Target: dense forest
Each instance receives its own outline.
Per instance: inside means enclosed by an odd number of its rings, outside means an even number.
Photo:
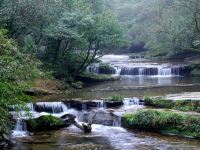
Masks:
[[[199,54],[200,44],[200,34],[199,30],[200,26],[200,4],[198,0],[120,0],[116,1],[114,0],[109,1],[109,5],[118,15],[119,20],[124,23],[125,23],[129,30],[130,35],[132,36],[132,40],[133,46],[139,44],[144,43],[144,49],[149,50],[148,56],[160,56],[171,57],[186,53],[189,54]],[[189,55],[184,55],[185,58]]]
[[[115,53],[115,51],[122,53],[126,52],[142,55],[148,58],[175,58],[187,59],[195,58],[199,66],[200,46],[200,5],[199,0],[0,0],[0,114],[5,114],[0,116],[0,136],[4,133],[9,135],[13,126],[12,120],[9,114],[9,110],[14,106],[19,110],[23,107],[25,103],[30,101],[31,97],[26,95],[26,92],[37,79],[49,79],[53,80],[57,79],[65,85],[73,86],[77,76],[84,74],[90,64],[97,62],[99,58],[106,54]]]
[[[11,106],[22,107],[24,103],[31,99],[23,92],[28,89],[31,82],[39,78],[56,78],[68,83],[72,82],[75,76],[84,72],[88,65],[95,61],[100,56],[111,51],[120,46],[125,45],[126,41],[125,31],[123,27],[118,21],[116,16],[106,7],[102,1],[84,0],[30,0],[26,1],[18,0],[0,0],[0,7],[0,69],[0,114],[7,114],[0,117],[0,127],[1,133],[9,133],[13,126],[9,118],[8,111]]]

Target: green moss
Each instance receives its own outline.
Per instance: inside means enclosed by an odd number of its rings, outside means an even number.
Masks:
[[[195,69],[191,71],[191,75],[194,76],[200,76],[200,69],[195,68]]]
[[[64,126],[64,125],[63,121],[59,118],[55,117],[51,115],[47,115],[34,119],[29,119],[27,122],[28,130],[30,131],[34,131],[45,130],[54,129]]]
[[[157,108],[162,108],[173,109],[183,111],[189,111],[200,112],[200,101],[198,100],[168,100],[161,98],[155,98],[145,97],[144,101],[145,105],[151,106]]]
[[[71,86],[76,89],[82,89],[83,87],[83,82],[79,81],[71,83]]]
[[[86,72],[77,77],[77,79],[83,82],[89,83],[94,82],[99,82],[108,81],[112,81],[119,80],[119,77],[114,77],[110,75],[97,74]]]
[[[118,95],[114,95],[111,97],[107,99],[110,101],[122,101],[124,98],[122,96]]]
[[[115,72],[115,69],[107,64],[101,63],[99,66],[99,73],[104,74],[115,74],[116,70]]]
[[[109,102],[111,101],[116,102],[122,102],[124,98],[125,97],[123,97],[120,95],[113,95],[113,96],[105,98],[102,98],[102,100]]]
[[[129,128],[155,131],[167,133],[174,134],[181,136],[189,137],[200,138],[200,115],[196,115],[196,116],[188,114],[182,114],[177,112],[156,110],[146,109],[148,110],[141,110],[134,114],[128,114],[124,115],[122,123],[124,124],[122,125]]]
[[[167,100],[160,98],[154,98],[154,99],[149,97],[145,97],[144,101],[146,105],[152,106],[160,108],[169,108],[169,109],[173,107],[174,106],[174,102],[171,100]]]

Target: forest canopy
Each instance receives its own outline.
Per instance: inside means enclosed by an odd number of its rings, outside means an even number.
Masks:
[[[129,28],[129,32],[132,37],[133,45],[141,43],[141,42],[145,44],[146,49],[150,50],[148,55],[157,56],[164,56],[171,57],[180,53],[187,51],[194,53],[199,53],[200,49],[200,5],[199,0],[117,0],[109,0],[109,5],[118,15],[118,17],[121,22],[125,22],[126,26]]]

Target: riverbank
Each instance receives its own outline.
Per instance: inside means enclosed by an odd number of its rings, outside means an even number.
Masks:
[[[137,112],[124,115],[122,120],[122,125],[127,128],[143,130],[148,131],[158,132],[162,134],[170,135],[174,135],[182,137],[186,137],[200,139],[200,125],[199,127],[200,121],[200,114],[195,113],[195,114],[190,113],[186,113],[169,110],[148,109],[144,109]]]
[[[194,91],[193,95],[188,93],[187,95],[185,92],[185,96],[184,98],[184,93],[182,97],[175,96],[179,94],[177,94],[173,96],[157,97],[145,97],[143,102],[144,106],[151,107],[149,108],[143,109],[138,111],[134,113],[129,113],[125,114],[122,118],[122,126],[126,127],[126,128],[143,130],[145,131],[158,132],[165,135],[174,135],[182,137],[186,137],[200,139],[200,125],[199,127],[200,121],[200,98],[198,98],[198,95]],[[189,99],[189,96],[193,98],[194,99]],[[188,94],[188,98],[186,98],[187,96]],[[196,95],[196,97],[193,96]]]

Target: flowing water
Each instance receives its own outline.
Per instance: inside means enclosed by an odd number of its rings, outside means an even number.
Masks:
[[[60,150],[72,150],[70,149],[76,150],[80,149],[87,150],[91,150],[95,149],[100,150],[131,150],[135,149],[142,150],[150,150],[148,149],[157,150],[187,150],[189,149],[194,150],[198,150],[200,146],[199,142],[195,140],[182,139],[177,137],[162,136],[162,135],[155,133],[144,132],[133,130],[128,130],[120,127],[120,116],[127,112],[132,112],[137,110],[143,108],[143,106],[139,105],[139,100],[135,98],[125,98],[124,101],[124,105],[120,108],[116,109],[114,114],[118,115],[118,120],[113,122],[113,126],[107,126],[99,124],[92,124],[92,133],[87,134],[82,131],[76,127],[72,126],[58,130],[52,131],[38,132],[31,136],[26,130],[26,125],[21,119],[25,119],[27,115],[21,114],[18,118],[19,122],[17,122],[16,128],[13,134],[17,141],[17,145],[11,149],[16,150]],[[83,117],[81,117],[87,110],[78,111],[74,109],[68,109],[67,106],[60,102],[41,102],[34,104],[36,106],[30,107],[32,109],[30,113],[32,114],[34,118],[51,113],[51,115],[58,117],[68,113],[76,115],[78,121],[82,121]],[[106,110],[103,105],[99,105],[100,107],[95,109],[95,110],[99,109]]]
[[[35,104],[27,104],[27,107],[31,110],[30,114],[35,118],[43,115],[50,114],[54,116],[59,117],[66,113],[74,114],[79,122],[86,121],[90,121],[90,117],[86,117],[94,114],[94,112],[105,112],[110,111],[100,98],[111,96],[115,94],[119,94],[125,97],[130,97],[124,99],[122,108],[112,109],[114,117],[110,125],[105,125],[103,122],[92,125],[92,133],[87,134],[73,126],[54,131],[37,132],[30,136],[26,129],[26,125],[23,119],[27,119],[27,114],[23,111],[19,114],[11,112],[16,119],[16,127],[13,133],[13,137],[18,141],[16,146],[11,149],[17,150],[95,150],[93,149],[102,150],[171,150],[196,150],[200,149],[200,144],[198,140],[181,138],[174,136],[165,136],[155,133],[144,132],[133,130],[128,130],[121,127],[121,116],[127,112],[133,112],[144,107],[137,97],[150,96],[157,96],[180,97],[185,98],[179,93],[186,92],[185,96],[194,98],[197,93],[189,93],[192,92],[199,92],[200,77],[188,77],[184,75],[188,72],[187,71],[185,64],[178,62],[151,62],[142,58],[138,59],[131,59],[125,55],[118,56],[116,55],[108,55],[102,58],[103,62],[108,64],[115,69],[112,76],[120,76],[120,80],[117,81],[98,83],[86,85],[84,89],[76,91],[67,95],[58,95],[40,98]],[[67,105],[58,100],[63,99],[79,98],[85,100],[96,100],[98,103],[97,107],[87,111],[87,107],[84,103],[80,111]],[[95,64],[88,68],[91,72],[99,73],[99,64]],[[105,117],[100,118],[106,118],[106,114]]]

